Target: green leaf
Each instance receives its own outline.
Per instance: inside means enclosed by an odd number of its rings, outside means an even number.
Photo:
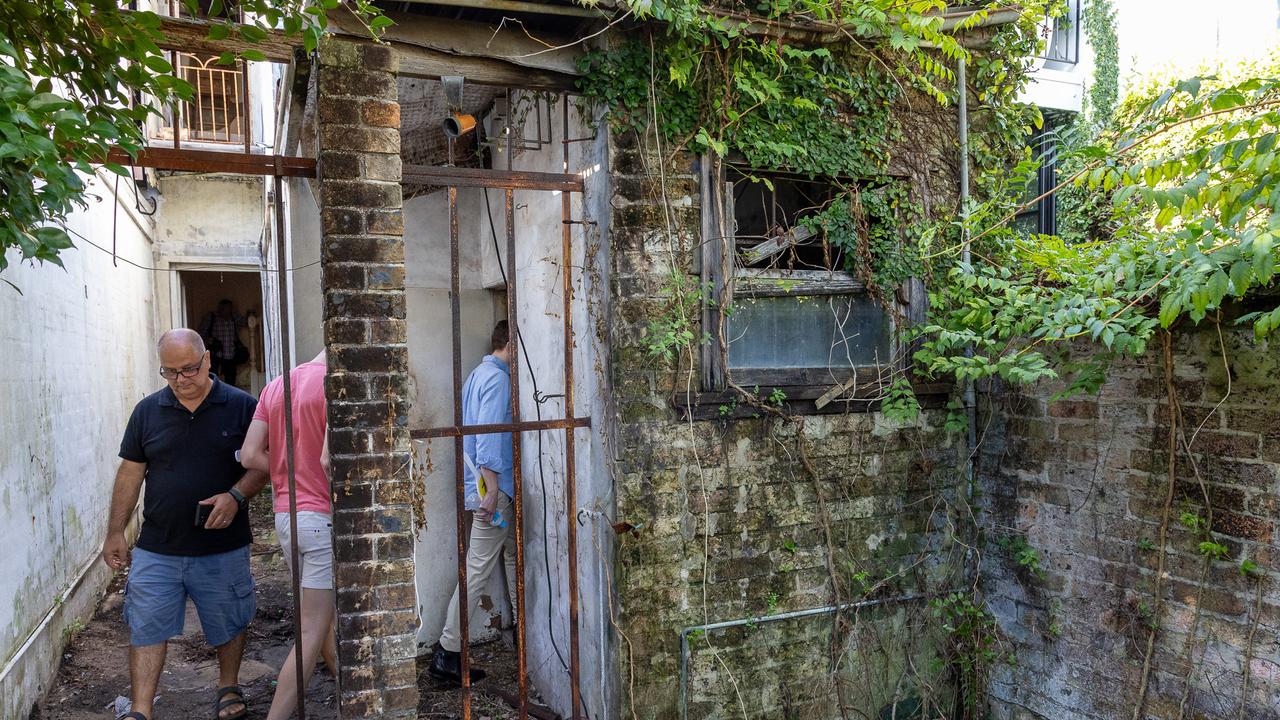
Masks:
[[[163,74],[168,74],[173,72],[173,67],[170,62],[162,57],[154,55],[147,55],[142,60],[143,64],[149,69],[156,73]]]
[[[1230,277],[1233,288],[1233,295],[1240,296],[1244,294],[1249,288],[1253,278],[1253,269],[1249,263],[1243,260],[1239,260],[1232,264],[1230,271]]]
[[[1159,323],[1162,328],[1168,328],[1176,321],[1182,310],[1182,303],[1176,295],[1168,294],[1162,299],[1159,314]]]
[[[48,113],[65,108],[72,107],[72,102],[55,94],[46,92],[38,94],[31,98],[26,104],[30,111]]]
[[[219,41],[224,40],[230,36],[230,28],[227,24],[221,23],[217,23],[210,26],[208,34],[208,39],[214,41]]]
[[[51,249],[58,250],[74,247],[70,237],[63,229],[57,227],[47,226],[36,229],[33,234],[41,244]]]
[[[246,42],[257,43],[265,40],[268,36],[267,32],[258,26],[249,24],[243,24],[238,26],[238,31],[240,35]]]

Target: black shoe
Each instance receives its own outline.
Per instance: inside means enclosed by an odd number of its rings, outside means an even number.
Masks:
[[[438,679],[460,686],[462,682],[460,665],[461,657],[459,652],[452,652],[439,648],[434,651],[428,673]],[[485,670],[472,666],[470,670],[470,681],[472,685],[486,676]]]

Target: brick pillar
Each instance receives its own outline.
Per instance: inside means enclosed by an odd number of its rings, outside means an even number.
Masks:
[[[398,58],[389,48],[328,38],[321,43],[318,83],[320,189],[325,336],[329,368],[327,387],[330,448],[335,498],[334,532],[340,673],[340,717],[416,717],[416,626],[409,444],[403,231],[397,93]]]

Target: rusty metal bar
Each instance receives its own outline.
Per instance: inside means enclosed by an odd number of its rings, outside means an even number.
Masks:
[[[558,191],[581,192],[583,187],[583,179],[578,175],[509,170],[505,171],[476,168],[446,167],[415,165],[404,165],[402,171],[402,182],[407,183],[459,187],[484,187],[501,189],[550,190]]]
[[[239,152],[229,152],[151,147],[139,151],[137,157],[133,158],[123,149],[113,145],[104,161],[175,171],[232,173],[254,175],[316,178],[316,160],[311,158],[288,156],[246,154]]]
[[[565,453],[566,503],[568,531],[567,549],[568,563],[570,642],[570,667],[572,703],[572,720],[579,720],[581,712],[579,640],[577,547],[576,526],[577,511],[576,502],[576,452],[573,428],[565,428]],[[562,263],[564,346],[564,399],[566,416],[574,416],[574,381],[572,307],[573,295],[572,274],[571,199],[568,192],[562,192]],[[563,172],[569,173],[569,116],[567,95],[562,93],[560,100],[562,106]]]
[[[467,558],[467,546],[465,528],[464,436],[460,433],[455,436],[455,475],[458,578],[460,649],[460,671],[463,696],[463,719],[471,719],[469,611],[466,564]],[[454,402],[454,427],[463,426],[462,407],[462,382],[459,224],[456,185],[447,189],[449,218],[451,277],[450,297]],[[449,163],[453,162],[454,140],[448,141]]]
[[[513,432],[518,433],[536,431],[582,428],[591,426],[591,419],[587,417],[572,418],[537,421],[525,421],[509,423],[455,426],[412,430],[410,434],[413,439],[423,439],[445,437],[458,437],[505,432]]]
[[[516,553],[516,607],[511,609],[516,616],[516,627],[518,674],[518,698],[519,720],[527,720],[529,713],[527,651],[526,636],[525,597],[522,466],[523,433],[512,433],[514,507],[514,526]],[[505,192],[505,225],[507,245],[507,303],[509,339],[518,340],[518,319],[514,201],[514,189],[508,188]],[[520,423],[519,352],[512,352],[510,362],[512,423]],[[508,172],[512,163],[511,140],[512,134],[509,127],[506,135]],[[488,203],[487,191],[484,202]]]
[[[287,478],[288,485],[290,530],[292,540],[290,549],[293,622],[295,637],[294,651],[297,688],[297,720],[305,720],[305,678],[302,654],[302,630],[300,586],[301,570],[297,521],[297,499],[293,421],[288,306],[288,274],[285,250],[282,176],[274,176],[275,223],[277,256],[276,261],[279,289],[279,305],[278,310],[281,340],[282,376]]]

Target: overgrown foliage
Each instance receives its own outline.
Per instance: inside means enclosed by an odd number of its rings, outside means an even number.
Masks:
[[[617,46],[588,53],[581,63],[586,76],[578,84],[585,96],[603,103],[615,128],[642,133],[656,131],[670,152],[712,153],[745,171],[776,170],[829,179],[842,190],[834,200],[805,220],[844,253],[845,265],[882,297],[905,278],[926,273],[919,251],[924,234],[923,213],[907,182],[890,175],[891,149],[903,134],[894,112],[913,103],[951,102],[955,93],[955,64],[963,57],[973,64],[972,80],[985,104],[982,121],[989,130],[974,142],[978,167],[1003,167],[1038,118],[1035,110],[1012,103],[1038,40],[1036,28],[1054,2],[1026,2],[1017,22],[994,31],[986,49],[980,54],[967,53],[955,36],[983,24],[1000,3],[958,16],[941,0],[888,0],[719,3],[679,0],[638,7],[635,14],[649,21]]]
[[[85,185],[80,175],[94,172],[90,164],[103,162],[111,144],[135,154],[142,146],[145,120],[167,106],[192,97],[192,87],[174,74],[168,55],[162,49],[161,18],[152,12],[126,10],[118,0],[35,0],[6,3],[0,22],[0,271],[7,267],[6,250],[17,247],[23,260],[62,264],[59,254],[73,244],[61,226],[70,211],[85,205]],[[191,15],[218,18],[210,27],[209,37],[217,41],[235,33],[244,41],[261,42],[272,28],[301,38],[309,52],[315,48],[327,25],[326,11],[339,9],[340,0],[239,0],[236,6],[245,13],[246,24],[232,23],[224,0],[182,0]],[[341,6],[365,20],[373,34],[391,23],[367,0],[353,0]],[[263,60],[262,52],[250,48],[238,56],[247,60]],[[238,57],[227,52],[220,62],[233,64]],[[107,164],[116,173],[128,174],[121,165]]]
[[[679,153],[710,154],[748,176],[776,171],[829,181],[840,189],[832,200],[797,219],[842,253],[844,269],[854,273],[887,307],[904,279],[930,276],[929,253],[958,241],[954,206],[924,209],[920,194],[928,190],[892,171],[895,149],[914,146],[900,118],[913,113],[928,113],[955,100],[954,68],[961,59],[968,63],[970,87],[975,90],[973,153],[978,170],[1003,168],[1025,154],[1025,137],[1039,122],[1038,111],[1013,102],[1038,46],[1049,3],[1028,3],[1014,22],[979,30],[987,41],[980,52],[966,52],[953,33],[975,29],[990,17],[996,2],[973,13],[954,12],[940,1],[906,2],[892,0],[769,2],[729,5],[680,0],[648,6],[650,22],[633,29],[620,44],[588,54],[580,87],[588,97],[606,104],[614,129],[642,134],[672,159]],[[958,675],[962,717],[981,717],[986,672],[1004,659],[994,621],[977,591],[955,592],[951,579],[944,581],[948,595],[932,604],[925,623],[943,637],[939,661]],[[695,311],[705,298],[724,315],[732,311],[675,265],[662,292],[666,311],[648,326],[648,351],[683,368],[697,343],[717,341],[703,334]],[[803,431],[791,430],[796,455],[815,488],[815,523],[828,545],[830,603],[844,603],[847,577],[835,569],[845,552],[835,537],[823,503],[823,482],[807,456]],[[722,418],[740,414],[740,404],[789,428],[804,428],[804,418],[789,414],[783,393],[740,386],[729,376],[730,399],[719,409]],[[906,375],[889,369],[883,407],[894,420],[912,425],[921,411]],[[855,621],[837,614],[831,642],[831,666],[838,669]],[[952,403],[946,428],[960,428],[965,418]],[[941,705],[948,691],[934,692],[924,702]],[[840,696],[840,672],[832,673],[836,696]]]
[[[1125,102],[1116,128],[1076,151],[1084,163],[1068,182],[1106,199],[1105,220],[1114,228],[1111,237],[1072,243],[1053,237],[1026,237],[1009,226],[1011,201],[997,197],[978,208],[973,217],[973,265],[956,264],[932,295],[932,322],[919,330],[926,339],[918,360],[928,371],[965,380],[996,376],[1018,383],[1066,375],[1070,391],[1095,391],[1105,377],[1106,363],[1115,356],[1143,354],[1156,328],[1167,328],[1184,317],[1197,323],[1230,302],[1272,285],[1280,258],[1276,240],[1280,232],[1277,136],[1280,125],[1280,81],[1261,76],[1225,81],[1211,77],[1196,77]],[[1094,341],[1101,352],[1086,366],[1062,363],[1069,342]],[[1246,315],[1260,340],[1280,326],[1280,306]]]
[[[1111,0],[1088,0],[1082,15],[1082,23],[1085,36],[1094,54],[1094,67],[1088,90],[1086,113],[1088,122],[1094,132],[1108,126],[1119,98],[1119,42],[1116,27],[1116,12]]]

